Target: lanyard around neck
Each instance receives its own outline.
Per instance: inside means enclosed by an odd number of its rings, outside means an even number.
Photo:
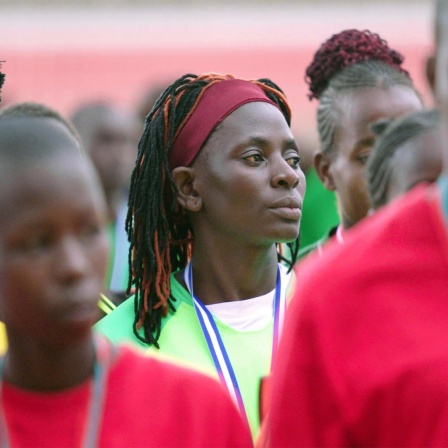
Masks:
[[[87,448],[94,448],[98,446],[99,436],[105,398],[105,392],[108,373],[113,354],[113,347],[104,341],[100,341],[104,344],[99,351],[96,343],[95,355],[94,374],[92,389],[92,394],[90,399],[88,412],[83,439],[81,446]],[[0,403],[0,448],[11,448],[10,438],[8,432],[8,427],[4,411],[4,405]],[[3,373],[4,356],[0,360],[0,401],[2,397]]]
[[[193,278],[192,265],[190,261],[184,271],[184,281],[192,297],[195,310],[204,336],[211,356],[221,382],[227,389],[230,396],[240,409],[241,415],[247,419],[247,416],[239,387],[234,370],[219,332],[213,317],[210,312],[198,298],[194,293],[193,286]],[[282,292],[282,284],[280,268],[278,265],[273,311],[274,319],[274,324],[272,354],[272,358],[274,357],[280,337],[284,316],[286,301],[286,294]]]

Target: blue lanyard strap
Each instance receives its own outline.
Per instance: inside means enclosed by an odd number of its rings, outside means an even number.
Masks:
[[[286,306],[286,285],[282,285],[281,276],[280,267],[278,267],[275,293],[273,309],[274,321],[273,339],[271,361],[271,365],[276,353],[277,348],[279,343],[281,333],[284,320]],[[282,286],[285,288],[285,291],[282,291]]]
[[[94,448],[98,446],[100,429],[102,421],[103,409],[106,393],[106,384],[110,365],[114,355],[114,350],[113,346],[105,341],[101,340],[103,347],[97,348],[97,342],[95,339],[96,351],[96,359],[94,367],[93,389],[89,405],[89,409],[86,424],[86,429],[83,442],[81,446],[87,448]],[[0,447],[7,448],[11,447],[7,424],[4,411],[4,406],[0,403],[0,429],[1,433],[0,440]],[[2,397],[3,372],[4,356],[0,360],[0,401]]]
[[[247,415],[238,383],[233,367],[215,322],[211,313],[194,293],[193,286],[193,280],[192,265],[190,261],[184,271],[184,281],[193,299],[194,308],[211,356],[221,382],[226,388],[229,394],[238,407],[243,417],[247,420]],[[278,267],[274,302],[274,326],[272,356],[273,357],[279,341],[286,303],[285,293],[282,294],[282,285],[280,267]]]

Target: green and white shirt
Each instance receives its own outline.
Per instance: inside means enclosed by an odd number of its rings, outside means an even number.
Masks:
[[[271,366],[273,331],[273,311],[274,290],[267,295],[230,304],[219,304],[216,311],[216,305],[211,305],[209,309],[213,316],[233,367],[245,406],[252,433],[255,438],[259,428],[259,390],[261,378],[269,374]],[[134,299],[131,297],[95,325],[95,330],[105,335],[114,343],[130,342],[139,346],[149,353],[159,352],[163,355],[176,359],[212,376],[218,377],[196,314],[190,293],[171,274],[171,294],[177,300],[173,303],[177,312],[170,311],[166,318],[163,318],[161,335],[159,339],[160,350],[150,347],[138,339],[133,333],[134,311]],[[282,282],[286,287],[286,295],[291,290],[294,273],[286,274],[286,269],[281,267]],[[249,325],[241,331],[241,322],[236,324],[231,321],[242,320],[231,318],[238,313],[242,315],[247,314]],[[263,321],[258,312],[251,314],[250,309],[256,310],[258,304],[266,309],[268,318]],[[215,315],[222,316],[222,320]]]

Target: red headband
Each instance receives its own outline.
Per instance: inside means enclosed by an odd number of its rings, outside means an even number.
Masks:
[[[195,109],[179,133],[172,146],[169,156],[169,165],[171,170],[180,166],[188,166],[191,164],[213,130],[220,123],[229,115],[238,108],[246,103],[259,101],[269,103],[278,108],[278,105],[269,99],[261,87],[250,81],[238,79],[232,79],[214,83],[208,88],[204,92]]]

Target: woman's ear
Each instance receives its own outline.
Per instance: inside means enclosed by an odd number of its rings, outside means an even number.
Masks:
[[[172,172],[172,176],[178,190],[178,203],[185,209],[192,212],[198,212],[202,207],[202,199],[194,187],[195,176],[194,172],[195,171],[188,167],[177,167]]]
[[[331,165],[332,161],[330,157],[326,154],[319,151],[314,154],[314,165],[316,172],[322,183],[327,190],[334,191],[336,190],[335,184],[334,184],[331,171]]]

